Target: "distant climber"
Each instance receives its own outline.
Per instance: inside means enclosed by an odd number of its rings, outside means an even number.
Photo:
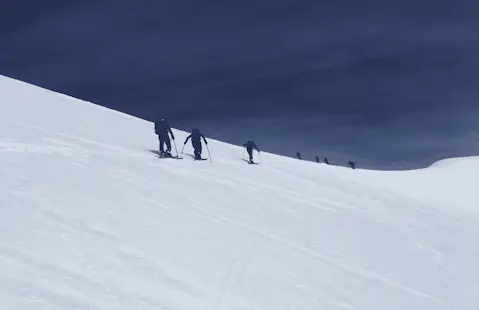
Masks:
[[[349,161],[348,164],[352,169],[356,169],[356,163],[352,161]]]
[[[302,159],[300,154],[298,151],[296,154],[296,156],[300,161]]]
[[[176,140],[170,126],[166,120],[162,118],[155,122],[155,132],[158,136],[159,140],[159,151],[161,156],[171,157],[171,143],[169,135],[171,135],[172,140]],[[164,150],[164,146],[166,143],[166,151]]]
[[[193,149],[194,147],[194,155],[196,160],[201,160],[202,147],[201,138],[203,138],[203,140],[207,145],[208,143],[203,133],[199,130],[200,129],[194,128],[191,133],[186,139],[184,143],[185,146],[186,144],[190,138],[191,138]]]
[[[249,159],[250,163],[254,163],[253,160],[253,151],[254,149],[257,150],[258,153],[260,153],[260,151],[256,144],[255,143],[250,136],[250,139],[244,144],[243,145],[246,149],[249,155]]]
[[[330,164],[328,158],[326,157],[323,158],[323,163],[327,164],[328,165]],[[317,163],[321,163],[320,162],[319,156],[316,156],[315,159]]]

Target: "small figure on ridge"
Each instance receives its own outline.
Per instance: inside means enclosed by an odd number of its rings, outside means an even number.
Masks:
[[[201,138],[203,138],[203,140],[207,145],[208,143],[203,133],[199,130],[200,129],[194,128],[191,133],[186,139],[184,143],[185,146],[186,144],[190,138],[191,138],[193,149],[194,147],[194,155],[196,160],[201,160],[202,147]]]
[[[249,155],[249,159],[250,163],[254,163],[253,160],[253,150],[256,149],[259,154],[261,152],[253,140],[251,136],[250,139],[244,144],[243,145],[246,149]]]
[[[172,140],[176,140],[170,126],[166,120],[162,118],[155,122],[155,132],[158,136],[159,140],[159,151],[161,156],[170,157],[171,157],[171,143],[169,135],[171,135]],[[166,151],[164,150],[164,146],[166,143]]]

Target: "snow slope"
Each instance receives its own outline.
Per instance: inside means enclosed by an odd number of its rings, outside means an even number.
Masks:
[[[63,309],[247,310],[315,310],[319,309],[376,310],[479,310],[479,211],[476,192],[479,171],[479,158],[449,160],[422,170],[397,172],[355,170],[318,164],[262,153],[263,166],[249,165],[240,160],[242,148],[215,141],[209,143],[214,162],[195,162],[186,156],[183,160],[159,159],[149,151],[158,147],[151,123],[88,103],[0,76],[0,309],[16,310]],[[180,145],[186,136],[183,132],[175,132]]]

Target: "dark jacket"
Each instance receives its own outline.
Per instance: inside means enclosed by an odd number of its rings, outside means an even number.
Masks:
[[[248,151],[253,151],[251,150],[256,149],[259,153],[260,151],[256,144],[254,143],[256,142],[249,140],[251,141],[249,141],[243,145]]]
[[[169,132],[173,140],[175,139],[172,131],[171,128],[167,122],[163,119],[160,120],[155,122],[155,133],[160,136],[168,137],[168,134]]]
[[[191,134],[187,137],[184,143],[185,144],[187,143],[190,138],[191,138],[192,142],[192,144],[199,144],[201,143],[201,139],[202,137],[206,145],[208,143],[205,137],[198,129],[194,129]]]

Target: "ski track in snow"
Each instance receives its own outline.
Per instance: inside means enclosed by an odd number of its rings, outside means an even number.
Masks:
[[[262,165],[247,165],[241,159],[242,148],[215,141],[209,143],[214,162],[195,162],[185,155],[183,160],[160,159],[150,151],[158,147],[151,123],[7,78],[0,77],[0,161],[0,203],[3,220],[0,224],[0,309],[167,309],[219,309],[302,309],[397,310],[410,309],[478,310],[479,304],[479,248],[479,214],[471,184],[477,184],[479,158],[446,160],[426,169],[396,172],[356,170],[313,163],[262,153]],[[177,143],[182,146],[186,133],[176,131]],[[185,154],[193,152],[188,144]]]

